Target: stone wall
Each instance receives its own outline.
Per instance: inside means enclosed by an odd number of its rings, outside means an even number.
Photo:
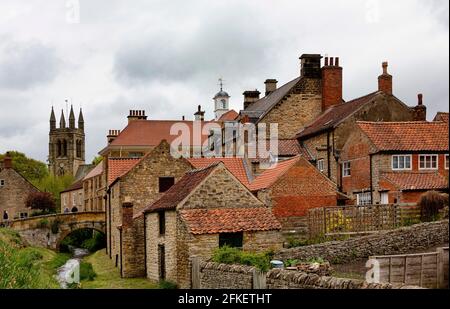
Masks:
[[[388,231],[382,231],[375,234],[361,237],[351,238],[347,240],[329,242],[301,247],[282,250],[275,255],[276,259],[284,260],[291,259],[305,260],[312,258],[320,257],[333,263],[338,264],[348,262],[357,259],[363,259],[375,255],[389,255],[406,253],[417,250],[422,250],[449,242],[449,220],[443,220],[441,221],[424,223]]]
[[[254,267],[239,265],[233,265],[221,264],[210,262],[202,262],[200,265],[200,288],[205,289],[253,289],[253,274],[257,269]]]

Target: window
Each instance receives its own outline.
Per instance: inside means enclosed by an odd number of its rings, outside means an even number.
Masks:
[[[371,193],[369,192],[364,192],[356,195],[357,199],[357,205],[368,205],[372,204],[371,197]]]
[[[165,192],[171,187],[174,185],[174,177],[159,177],[159,191],[160,193]]]
[[[343,173],[343,177],[346,177],[351,176],[351,165],[349,161],[345,162],[344,162],[342,166]]]
[[[445,157],[445,169],[449,169],[449,154],[446,154]],[[0,181],[0,187],[1,185],[1,179]]]
[[[3,220],[8,220],[9,218],[8,212],[5,210],[3,213]]]
[[[324,161],[323,159],[319,159],[317,162],[317,169],[321,172],[325,171],[324,170]]]
[[[159,233],[160,235],[164,235],[165,233],[165,225],[166,221],[165,217],[165,213],[166,212],[162,211],[158,213],[159,221]]]
[[[130,152],[128,156],[128,157],[133,158],[139,158],[143,156],[143,153],[141,152]]]
[[[236,233],[223,233],[219,234],[219,247],[222,247],[226,245],[230,247],[233,247],[242,248],[243,244],[243,232],[238,232]]]
[[[21,212],[20,215],[20,219],[24,219],[28,218],[28,213],[24,212]]]
[[[82,205],[83,201],[82,193],[80,191],[79,193],[79,205]]]
[[[5,185],[5,180],[4,179],[0,179],[0,187],[6,186]]]
[[[420,155],[419,158],[419,169],[437,169],[438,167],[437,158],[438,160],[438,155]]]
[[[393,155],[392,158],[392,170],[411,170],[411,155]]]
[[[64,206],[68,205],[67,204],[67,197],[68,196],[64,195],[63,202]]]
[[[78,204],[76,202],[76,193],[73,193],[72,196],[72,205],[76,206],[74,205]]]

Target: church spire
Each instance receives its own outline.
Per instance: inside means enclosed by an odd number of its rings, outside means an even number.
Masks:
[[[78,118],[78,127],[80,130],[84,130],[84,119],[81,107],[80,110]]]
[[[54,112],[53,106],[52,106],[50,118],[50,128],[51,130],[55,130],[56,128],[56,118]]]
[[[69,128],[71,129],[75,129],[75,118],[73,110],[73,106],[71,105],[70,113],[69,118]]]
[[[61,110],[60,124],[60,128],[66,128],[66,123],[63,110]]]

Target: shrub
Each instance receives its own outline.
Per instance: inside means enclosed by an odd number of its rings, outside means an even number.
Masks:
[[[441,194],[435,191],[429,191],[422,195],[420,199],[418,204],[420,208],[421,212],[421,220],[425,222],[437,220],[439,217],[439,210],[443,209],[444,207],[448,205],[448,195]]]
[[[178,288],[176,283],[169,281],[165,280],[161,280],[158,285],[158,288],[161,289],[176,289]]]
[[[295,266],[298,264],[299,264],[300,261],[296,259],[286,259],[288,260],[284,261],[284,264],[286,267]]]
[[[97,275],[94,270],[92,264],[85,262],[82,261],[80,264],[80,280],[93,281],[94,279]]]
[[[59,225],[60,227],[61,221],[58,219],[56,219],[52,221],[51,226],[51,230],[53,234],[57,234],[59,230]]]
[[[263,271],[267,271],[270,267],[270,261],[273,256],[273,252],[270,251],[265,253],[257,253],[245,252],[237,248],[232,248],[227,246],[223,246],[215,250],[213,254],[212,260],[217,263],[232,264],[240,264],[244,265],[253,266]]]
[[[42,219],[38,222],[37,227],[40,228],[47,228],[49,224],[49,223],[48,219],[44,219],[46,218]]]
[[[53,197],[51,193],[45,192],[33,192],[28,195],[26,202],[26,207],[37,210],[53,212],[55,212],[56,208],[55,202]]]
[[[106,243],[105,235],[102,233],[95,231],[93,237],[85,240],[82,242],[81,247],[86,249],[90,252],[95,252],[105,247],[105,241]]]

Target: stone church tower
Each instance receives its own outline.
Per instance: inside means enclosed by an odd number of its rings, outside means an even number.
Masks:
[[[52,106],[50,121],[49,144],[49,157],[48,155],[49,169],[50,173],[56,176],[61,176],[65,174],[70,174],[75,176],[79,166],[85,163],[85,145],[84,122],[82,111],[81,108],[78,119],[78,129],[75,125],[75,118],[72,105],[71,108],[69,118],[69,126],[67,127],[63,110],[61,113],[59,128],[56,127],[56,120],[54,111]]]

